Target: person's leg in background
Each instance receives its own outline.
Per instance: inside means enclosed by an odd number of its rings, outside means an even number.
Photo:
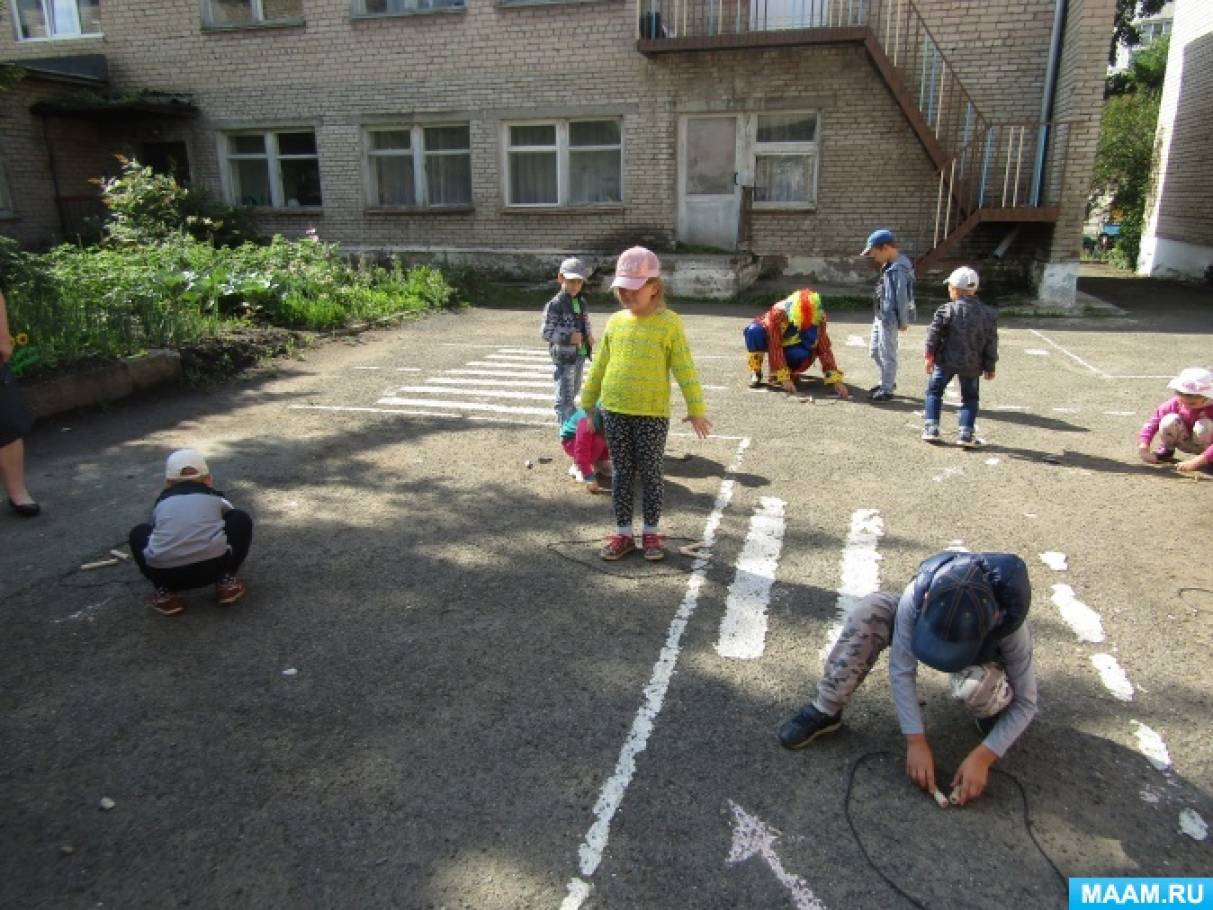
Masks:
[[[31,517],[37,514],[40,510],[26,486],[24,464],[24,439],[18,439],[0,448],[0,478],[11,507],[15,511],[25,517]]]
[[[178,593],[178,588],[174,586],[170,571],[152,567],[147,564],[144,552],[153,530],[152,525],[144,523],[133,527],[128,536],[128,542],[133,559],[142,575],[150,581],[155,587],[152,603],[152,608],[164,615],[175,615],[181,613],[186,606]]]
[[[756,388],[763,380],[763,365],[768,343],[767,333],[764,327],[756,322],[750,322],[743,331],[743,335],[747,350],[747,367],[753,375],[751,385]]]

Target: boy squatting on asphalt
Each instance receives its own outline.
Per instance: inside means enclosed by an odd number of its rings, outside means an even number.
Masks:
[[[819,736],[839,729],[843,710],[884,649],[891,648],[889,661],[893,699],[907,747],[906,774],[915,784],[933,795],[936,791],[935,762],[926,736],[916,688],[918,662],[952,674],[951,693],[974,715],[985,738],[962,762],[951,783],[951,801],[960,806],[981,796],[987,785],[990,766],[1000,759],[1027,728],[1037,712],[1037,691],[1031,635],[1025,621],[1032,597],[1025,562],[1016,555],[1005,553],[965,553],[944,552],[925,560],[900,596],[879,591],[864,598],[849,616],[842,633],[827,658],[815,699],[782,725],[777,733],[782,745],[790,749],[802,749]]]

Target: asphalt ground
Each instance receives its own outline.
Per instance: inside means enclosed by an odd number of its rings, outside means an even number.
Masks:
[[[862,400],[874,380],[864,313],[833,313],[831,337],[857,400],[843,403],[811,382],[812,403],[747,388],[740,332],[749,314],[722,307],[681,307],[717,434],[701,442],[675,421],[669,447],[664,528],[676,544],[714,537],[708,557],[602,564],[594,550],[612,524],[608,497],[589,496],[568,478],[543,385],[539,369],[538,310],[475,309],[327,345],[270,373],[210,391],[169,392],[41,426],[28,441],[30,485],[46,509],[36,521],[1,520],[3,640],[0,664],[0,907],[900,907],[1058,907],[1066,900],[1061,875],[1208,875],[1211,842],[1180,833],[1213,818],[1209,648],[1213,595],[1207,557],[1213,479],[1196,481],[1136,463],[1136,431],[1176,370],[1209,361],[1210,299],[1147,282],[1123,296],[1124,318],[1005,320],[997,379],[983,382],[978,451],[921,443],[923,317],[903,340],[898,400],[878,407]],[[847,711],[843,730],[796,754],[779,748],[774,728],[810,696],[845,584],[900,590],[922,559],[946,547],[1019,552],[1030,565],[1041,713],[975,805],[943,811],[908,783],[883,659]],[[88,571],[151,509],[166,453],[188,444],[208,454],[219,487],[257,520],[245,600],[225,610],[197,591],[183,616],[165,619],[148,609],[150,589],[129,562]],[[952,771],[981,737],[946,695],[946,677],[924,670],[919,685],[938,766]],[[721,628],[732,588],[761,634],[749,658],[721,657]],[[1103,641],[1081,641],[1057,602],[1089,632],[1096,613]],[[945,408],[944,438],[954,439],[955,403]],[[1064,572],[1043,563],[1043,552],[1065,553]]]

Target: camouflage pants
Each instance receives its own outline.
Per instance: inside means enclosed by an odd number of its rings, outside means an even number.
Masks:
[[[838,640],[825,660],[823,675],[818,685],[814,707],[826,715],[833,715],[843,710],[854,692],[861,685],[881,654],[890,644],[899,597],[893,593],[877,592],[863,598],[848,617]]]

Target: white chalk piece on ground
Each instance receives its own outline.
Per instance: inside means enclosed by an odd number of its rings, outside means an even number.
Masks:
[[[985,460],[985,464],[989,466],[998,466],[1001,462],[1001,458],[997,457],[990,457]]]
[[[109,552],[115,557],[122,561],[128,560],[131,558],[129,553],[121,551],[117,549],[111,549]]]
[[[61,845],[60,850],[61,855],[69,856],[75,853],[75,849],[73,845],[64,844],[66,845]]]
[[[116,805],[115,801],[108,797],[102,797],[99,801],[99,808],[104,811],[112,810]]]
[[[80,565],[80,571],[90,571],[100,568],[113,566],[119,564],[120,560],[116,558],[109,558]]]
[[[295,668],[289,668],[282,671],[282,675],[288,677],[292,677],[298,675],[299,671]]]
[[[1049,551],[1039,554],[1042,561],[1051,569],[1058,571],[1066,571],[1068,568],[1067,558],[1065,554],[1057,551]]]
[[[1190,808],[1185,808],[1179,813],[1179,832],[1197,841],[1204,841],[1208,835],[1208,825],[1200,815]]]
[[[948,808],[951,803],[950,802],[949,797],[945,796],[937,787],[933,789],[932,795],[935,801],[940,808]]]

